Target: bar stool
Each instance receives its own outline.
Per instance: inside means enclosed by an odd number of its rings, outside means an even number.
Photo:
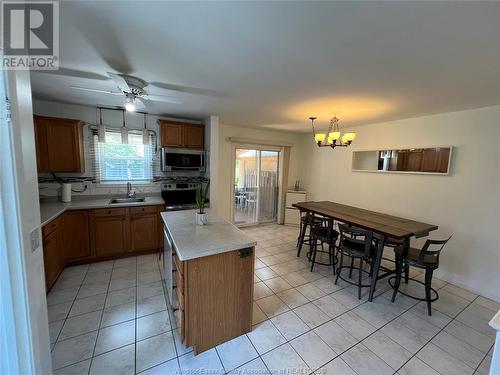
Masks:
[[[324,222],[314,224],[314,220],[310,228],[310,249],[308,256],[311,262],[311,272],[312,272],[315,264],[318,264],[328,266],[333,266],[333,274],[335,274],[335,266],[337,263],[337,258],[335,253],[336,243],[340,233],[333,229],[333,219],[327,219],[325,227]],[[315,261],[318,253],[328,254],[328,263]],[[328,251],[326,251],[322,248],[324,243],[328,244]],[[321,250],[318,250],[318,242],[321,242]]]
[[[370,284],[362,284],[362,272],[371,274],[373,270],[367,271],[363,269],[363,261],[372,264],[372,258],[376,255],[377,249],[372,243],[373,237],[373,233],[363,229],[343,224],[338,224],[340,235],[340,241],[339,248],[340,258],[339,265],[337,268],[337,275],[334,283],[337,284],[339,278],[352,285],[356,285],[358,288],[358,299],[361,299],[361,288],[366,287],[370,287]],[[345,279],[341,274],[341,270],[349,267],[350,271],[349,279],[352,275],[352,269],[358,269],[358,283]],[[343,266],[343,255],[351,257],[351,266]],[[359,259],[359,267],[354,267],[354,259]]]
[[[439,294],[432,286],[432,278],[434,270],[438,269],[440,252],[452,236],[445,240],[427,240],[421,249],[411,247],[405,248],[402,246],[395,248],[396,264],[396,276],[391,277],[388,281],[394,290],[392,298],[393,303],[398,292],[415,300],[426,301],[429,316],[432,316],[431,307],[431,303],[435,301],[439,298]],[[399,289],[402,275],[403,267],[409,267],[411,266],[425,270],[425,282],[412,278],[409,279],[425,286],[425,298],[421,298],[401,291]],[[432,251],[430,247],[436,247]]]
[[[409,246],[409,239],[398,239],[390,237],[386,237],[384,243],[384,247],[388,247],[394,249],[394,250],[399,247],[403,247],[407,249]],[[409,265],[404,268],[405,279],[405,283],[408,284],[409,276]],[[378,248],[378,245],[379,239],[378,235],[374,233],[373,238],[374,245]],[[395,260],[388,258],[383,257],[382,259],[395,263]]]
[[[310,226],[326,225],[328,219],[324,217],[320,216],[316,216],[306,211],[306,215],[302,215],[300,219],[300,224],[299,228],[300,228],[299,236],[297,242],[298,251],[296,256],[299,257],[302,249],[303,244],[306,243],[311,244],[310,237],[310,233],[306,234],[308,226],[310,230]]]

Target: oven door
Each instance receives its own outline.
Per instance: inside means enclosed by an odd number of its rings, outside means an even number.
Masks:
[[[196,189],[183,189],[181,190],[170,190],[162,191],[161,194],[166,206],[196,204]]]
[[[162,148],[161,157],[161,161],[162,171],[196,171],[205,172],[205,152],[203,151],[169,148]]]

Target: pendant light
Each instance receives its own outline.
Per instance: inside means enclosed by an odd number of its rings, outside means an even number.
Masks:
[[[103,109],[99,108],[99,116],[98,135],[98,142],[103,143],[105,143],[105,127],[102,122],[102,110]]]
[[[341,134],[339,127],[339,120],[337,117],[333,117],[330,121],[329,129],[327,133],[316,133],[314,125],[314,120],[316,120],[316,117],[309,117],[311,124],[313,132],[315,143],[320,147],[324,147],[328,146],[332,148],[339,147],[346,147],[350,145],[356,136],[356,132],[350,132]]]
[[[147,122],[146,113],[144,113],[144,127],[142,131],[143,145],[148,145],[150,140],[149,139],[149,132],[147,128]]]
[[[121,129],[121,140],[122,144],[128,144],[128,129],[126,128],[125,119],[125,111],[122,111],[123,117],[123,125]]]

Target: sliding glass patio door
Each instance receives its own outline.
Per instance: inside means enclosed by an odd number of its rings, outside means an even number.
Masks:
[[[242,148],[235,149],[235,159],[234,202],[234,223],[238,225],[248,225],[266,222],[271,222],[276,221],[278,209],[279,175],[279,150],[248,148]]]

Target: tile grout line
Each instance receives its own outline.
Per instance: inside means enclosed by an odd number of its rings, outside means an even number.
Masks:
[[[75,296],[67,313],[63,323],[54,343],[54,348],[58,341],[62,331],[63,330],[67,320],[76,300],[76,296],[77,296],[81,288],[82,284],[78,287],[78,290]],[[84,280],[88,272],[89,267],[87,267],[87,269],[84,274],[83,278]],[[53,350],[54,349],[51,349],[51,354]]]
[[[94,357],[96,346],[97,348],[97,343],[99,338],[100,328],[101,326],[104,313],[104,306],[101,312],[101,315],[94,344],[94,346],[90,360],[90,364],[89,366],[88,373],[86,374],[91,374],[90,373],[95,356]],[[106,298],[104,303],[106,303],[108,296],[109,292],[109,288],[111,281],[111,277],[114,269],[114,265],[115,261],[113,261],[113,265],[111,269],[110,279],[109,279],[107,288],[106,293]]]
[[[415,357],[423,362],[438,373],[441,374],[441,372],[436,369],[422,359],[418,357],[417,356],[418,353],[425,347],[438,335],[450,324],[466,309],[479,297],[477,295],[472,301],[468,301],[468,304],[457,314],[445,325],[434,335],[428,340],[426,344],[419,349],[413,356],[404,363],[403,364],[397,371],[400,371],[411,359]],[[439,346],[435,344],[432,344],[438,346],[440,349],[444,351],[457,360],[470,368],[467,364],[463,362],[452,354],[447,351]],[[441,289],[443,288],[438,288]]]

